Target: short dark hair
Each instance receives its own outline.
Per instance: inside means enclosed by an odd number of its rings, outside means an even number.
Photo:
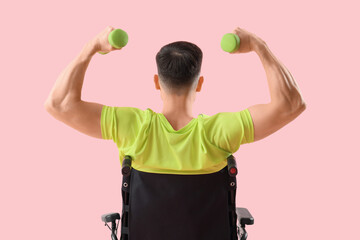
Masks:
[[[156,61],[157,65],[158,73],[160,80],[166,88],[167,92],[172,93],[181,94],[185,91],[188,91],[197,81],[200,74],[203,54],[200,48],[196,45],[192,43],[185,41],[178,41],[166,45],[162,47],[156,56]]]

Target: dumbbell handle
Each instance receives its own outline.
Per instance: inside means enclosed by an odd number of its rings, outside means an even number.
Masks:
[[[120,29],[114,29],[108,36],[108,40],[111,46],[112,46],[115,48],[121,48],[127,45],[128,41],[128,35],[124,30]],[[101,54],[106,54],[109,52],[98,52]]]

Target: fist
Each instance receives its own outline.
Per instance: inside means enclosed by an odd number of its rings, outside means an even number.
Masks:
[[[110,26],[107,26],[106,28],[92,39],[92,43],[97,52],[103,52],[105,53],[110,52],[115,50],[119,50],[122,48],[115,48],[109,43],[108,38],[109,34],[116,29]]]
[[[236,52],[230,53],[232,54],[241,53],[245,53],[249,52],[254,51],[255,45],[260,43],[264,41],[254,34],[249,32],[244,29],[237,27],[237,28],[233,30],[233,33],[239,36],[240,40],[240,44],[239,48]]]

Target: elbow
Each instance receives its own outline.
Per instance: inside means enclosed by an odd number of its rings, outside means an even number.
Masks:
[[[44,107],[47,113],[49,113],[51,116],[60,121],[64,121],[63,120],[66,115],[64,114],[66,114],[65,110],[62,106],[58,105],[52,101],[50,100],[46,100],[44,104]]]
[[[50,99],[49,98],[45,100],[47,101],[45,101],[43,107],[44,105],[45,110],[46,109],[51,106],[51,102],[52,103]]]
[[[294,104],[291,109],[290,111],[290,115],[296,118],[298,116],[303,112],[305,111],[307,105],[306,104],[304,100],[302,99],[301,99],[295,103]]]
[[[48,98],[44,103],[43,105],[45,109],[49,114],[58,119],[65,118],[66,118],[72,114],[74,107],[75,105],[76,107],[76,103],[70,102],[72,103],[67,102],[66,104],[63,100],[62,102],[55,101],[51,98]]]
[[[43,105],[45,109],[49,114],[53,115],[57,113],[63,112],[64,111],[62,106],[59,104],[55,104],[57,103],[50,98],[48,98],[44,103],[44,105]]]
[[[298,106],[297,111],[297,116],[301,114],[301,113],[305,111],[306,107],[306,104],[303,100],[300,106]]]
[[[285,99],[282,101],[277,101],[275,105],[276,105],[278,110],[283,114],[287,115],[288,116],[297,116],[301,114],[305,110],[307,106],[304,100],[300,97],[300,98],[291,99],[291,101],[287,100],[289,99]]]
[[[49,113],[51,116],[55,117],[58,113],[59,111],[56,105],[50,100],[46,100],[43,106],[44,106],[44,108],[48,114]]]
[[[298,115],[303,112],[306,108],[306,104],[302,96],[299,91],[297,91],[295,92],[289,96],[286,96],[285,99],[286,99],[284,105],[287,105],[287,110],[292,114]]]
[[[300,113],[304,111],[305,110],[307,105],[306,104],[303,98],[300,98],[300,99],[296,101],[295,106],[296,107],[294,107],[296,111],[300,111]]]
[[[291,103],[292,109],[293,111],[298,113],[299,114],[303,112],[306,108],[306,104],[299,90],[297,90],[296,93],[292,99]]]
[[[50,113],[54,107],[53,102],[52,104],[51,100],[47,99],[44,103],[44,105],[43,105],[45,110]]]
[[[302,110],[303,108],[303,112],[305,110],[307,106],[305,102],[306,101],[302,101],[302,103],[300,107]]]
[[[50,98],[48,98],[44,103],[44,105],[43,105],[46,111],[49,112],[49,113],[55,111],[53,110],[58,108],[54,101]]]

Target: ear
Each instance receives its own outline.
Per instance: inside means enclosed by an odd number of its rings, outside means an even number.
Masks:
[[[204,80],[203,76],[200,76],[199,79],[198,84],[196,90],[196,92],[200,92],[201,90],[202,85]]]
[[[157,74],[155,74],[154,77],[155,89],[160,90],[159,79]]]

